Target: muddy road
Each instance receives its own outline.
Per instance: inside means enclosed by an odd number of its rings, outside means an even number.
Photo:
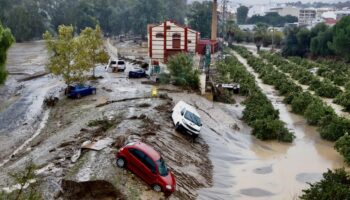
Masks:
[[[308,126],[304,119],[289,112],[290,108],[282,103],[282,98],[270,87],[258,80],[259,86],[266,92],[268,97],[280,112],[281,118],[296,135],[295,141],[291,145],[274,142],[261,142],[250,135],[251,129],[241,121],[244,97],[235,96],[237,103],[233,105],[212,102],[199,95],[187,92],[171,86],[158,86],[158,92],[162,94],[160,98],[150,98],[153,85],[142,84],[146,79],[127,79],[125,73],[107,73],[102,65],[96,68],[97,76],[105,78],[90,83],[98,88],[97,94],[78,100],[70,100],[62,97],[62,92],[58,105],[50,110],[42,109],[41,105],[43,96],[49,91],[59,91],[62,84],[58,79],[46,76],[23,83],[16,81],[17,76],[27,75],[11,75],[9,82],[0,90],[9,97],[7,103],[1,101],[2,109],[0,115],[5,120],[7,114],[12,120],[0,121],[1,132],[0,149],[8,142],[13,144],[18,143],[17,147],[26,140],[29,141],[5,165],[0,167],[0,188],[11,186],[12,182],[8,176],[8,172],[23,168],[26,162],[33,160],[40,169],[39,177],[42,181],[41,190],[45,199],[64,199],[91,198],[85,193],[90,188],[96,188],[91,192],[97,195],[108,194],[102,198],[141,199],[162,199],[162,195],[154,192],[137,177],[129,172],[116,167],[114,155],[118,148],[127,141],[140,140],[150,144],[160,151],[166,162],[177,178],[177,190],[169,199],[216,199],[220,200],[239,199],[295,199],[307,185],[306,183],[318,181],[328,168],[333,169],[344,166],[342,158],[333,148],[333,144],[322,140],[314,127]],[[200,137],[194,141],[185,134],[176,132],[170,118],[172,106],[179,100],[184,100],[198,109],[202,118],[203,126]],[[105,148],[99,151],[80,148],[85,141],[97,141],[102,139],[113,140]],[[32,58],[40,56],[33,61],[45,60],[43,44],[34,43],[32,47],[21,53],[27,54],[33,49]],[[10,50],[9,63],[14,63],[21,52],[21,47],[16,45]],[[98,120],[103,120],[111,125],[106,128],[101,125],[89,126],[90,123]],[[122,52],[129,53],[128,43],[118,45]],[[0,151],[1,161],[14,151]],[[17,97],[17,85],[25,84],[23,92]],[[109,47],[110,56],[117,56],[117,49]],[[15,69],[27,68],[23,59]],[[12,122],[17,118],[22,119],[21,123]],[[134,66],[128,62],[127,71]],[[15,134],[18,130],[23,131],[19,134]],[[131,54],[132,57],[142,56]],[[44,70],[43,66],[35,65]],[[27,140],[34,135],[33,140]],[[30,58],[22,56],[24,60]]]
[[[63,83],[57,79],[48,75],[31,80],[25,81],[20,81],[36,74],[45,73],[45,64],[47,60],[45,47],[43,41],[38,42],[15,44],[10,49],[8,54],[7,67],[9,74],[8,80],[5,85],[0,86],[0,160],[3,160],[35,133],[39,127],[44,115],[42,104],[45,97],[49,93],[54,93],[59,91],[63,85]]]

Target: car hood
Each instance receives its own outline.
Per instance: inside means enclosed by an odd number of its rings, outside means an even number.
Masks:
[[[192,122],[184,118],[183,117],[186,126],[191,126],[191,128],[196,129],[194,130],[200,131],[201,127],[202,126],[199,126]]]

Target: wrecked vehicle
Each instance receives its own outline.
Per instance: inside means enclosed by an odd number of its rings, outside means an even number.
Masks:
[[[129,71],[129,75],[128,73],[129,78],[144,78],[146,77],[146,73],[144,69],[137,67]]]
[[[122,168],[126,168],[133,172],[146,182],[147,184],[151,185],[152,189],[157,192],[163,192],[167,196],[171,195],[175,191],[176,183],[175,178],[173,174],[167,167],[163,159],[159,153],[147,144],[140,142],[134,142],[128,144],[120,149],[119,150],[116,155],[116,162],[118,167]]]
[[[183,130],[187,132],[195,138],[199,136],[200,130],[202,126],[201,120],[200,116],[196,110],[196,109],[191,106],[183,101],[179,101],[175,106],[173,109],[172,114],[172,119],[176,130]]]
[[[75,85],[77,86],[68,86],[68,87],[65,91],[65,95],[69,97],[70,98],[76,98],[80,99],[81,97],[90,95],[95,94],[97,89],[91,86],[79,85]]]
[[[124,72],[126,69],[126,64],[124,60],[110,59],[107,66],[106,67],[106,71],[109,71],[110,68],[112,72],[116,72],[120,71]]]

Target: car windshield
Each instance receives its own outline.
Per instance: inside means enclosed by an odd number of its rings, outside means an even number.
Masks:
[[[111,64],[116,64],[116,61],[111,61]]]
[[[156,161],[157,167],[160,175],[163,176],[163,177],[168,175],[168,170],[166,165],[165,164],[164,160],[161,158],[160,159]]]
[[[126,63],[123,61],[119,61],[118,64],[120,65],[124,65]]]
[[[201,126],[201,122],[200,118],[196,115],[189,111],[188,110],[185,114],[184,118],[185,116],[185,120],[186,119],[190,121],[199,126]]]

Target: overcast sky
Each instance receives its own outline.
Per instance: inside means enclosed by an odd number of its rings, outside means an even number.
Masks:
[[[275,3],[280,3],[291,2],[295,2],[300,1],[298,0],[264,0],[229,0],[230,2],[235,3],[241,3],[247,5],[259,4],[270,3],[268,2]],[[335,2],[333,3],[339,2],[343,2],[348,0],[317,0],[317,2],[326,2],[330,3]],[[310,0],[300,0],[302,2],[306,3],[311,2],[315,2],[315,0],[314,1]],[[189,3],[195,1],[197,1],[195,0],[187,0]],[[205,1],[203,0],[198,0],[196,0],[201,2],[201,1]],[[219,3],[222,0],[218,0]]]

